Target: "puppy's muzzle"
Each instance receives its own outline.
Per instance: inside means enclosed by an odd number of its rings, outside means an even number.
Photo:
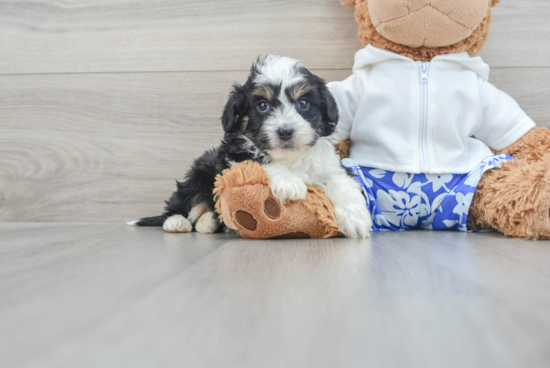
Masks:
[[[293,138],[294,133],[294,129],[289,127],[282,127],[277,130],[277,133],[282,141],[286,142]]]

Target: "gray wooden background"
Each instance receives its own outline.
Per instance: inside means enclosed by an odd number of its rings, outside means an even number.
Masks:
[[[257,56],[272,53],[299,58],[308,67],[328,80],[341,80],[350,74],[354,54],[361,46],[356,36],[357,29],[352,10],[341,6],[338,0],[86,0],[0,0],[0,221],[26,222],[35,221],[82,222],[118,221],[156,214],[162,209],[163,201],[174,190],[174,179],[181,179],[194,157],[218,143],[222,133],[219,117],[232,81],[244,81],[251,63]],[[514,97],[539,125],[550,125],[550,0],[504,0],[495,10],[492,33],[481,55],[493,68],[491,82]]]

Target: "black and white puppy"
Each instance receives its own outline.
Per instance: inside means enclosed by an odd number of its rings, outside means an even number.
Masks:
[[[262,61],[257,62],[252,66],[250,76],[244,85],[235,85],[223,112],[222,121],[225,135],[219,148],[208,151],[194,162],[184,181],[177,183],[177,190],[167,202],[164,214],[131,222],[130,225],[147,226],[162,226],[167,232],[190,232],[193,228],[202,233],[213,233],[222,229],[215,211],[213,193],[215,177],[225,169],[236,163],[248,160],[256,161],[264,167],[271,182],[272,194],[281,201],[305,199],[307,191],[306,184],[321,186],[332,202],[340,230],[346,237],[363,238],[369,236],[372,224],[365,200],[358,184],[341,165],[330,137],[338,121],[338,109],[335,101],[322,79],[312,74],[297,61],[289,58],[269,55]]]

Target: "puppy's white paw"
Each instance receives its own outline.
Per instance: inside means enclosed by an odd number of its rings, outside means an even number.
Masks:
[[[188,219],[181,215],[173,215],[165,220],[163,224],[163,228],[166,232],[173,233],[188,233],[192,231],[192,224]]]
[[[297,178],[295,179],[282,176],[281,177],[277,177],[271,180],[271,187],[272,193],[280,202],[285,203],[283,202],[305,199],[307,194],[307,186],[301,179]]]
[[[337,213],[338,226],[340,231],[348,238],[364,239],[370,236],[372,225],[372,219],[366,207],[358,207],[345,211],[343,211],[339,214]]]
[[[200,217],[195,226],[196,231],[200,233],[206,234],[210,234],[215,232],[218,228],[219,226],[219,222],[218,220],[214,218],[214,212],[206,212]]]

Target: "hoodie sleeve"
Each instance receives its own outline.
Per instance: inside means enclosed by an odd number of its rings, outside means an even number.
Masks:
[[[483,141],[490,147],[495,150],[501,150],[509,146],[518,140],[536,125],[528,115],[523,111],[515,100],[509,95],[498,89],[488,82],[482,81],[480,87],[481,96],[483,111],[482,123],[474,134],[475,137]]]
[[[332,82],[327,84],[330,91],[333,95],[338,105],[340,118],[335,131],[334,137],[339,140],[344,140],[349,139],[360,99],[362,90],[359,85],[361,83],[358,77],[354,74],[343,81],[339,82]]]

